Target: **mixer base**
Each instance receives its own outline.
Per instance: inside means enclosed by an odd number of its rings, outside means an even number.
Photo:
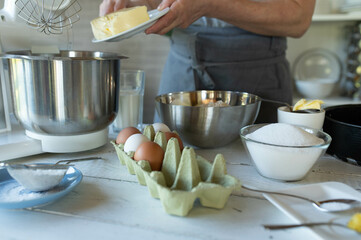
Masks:
[[[28,137],[35,139],[40,140],[42,149],[43,152],[58,153],[67,153],[84,151],[89,150],[100,147],[104,145],[108,142],[108,128],[95,132],[87,134],[66,136],[57,136],[42,134],[31,132],[26,130],[25,132]]]

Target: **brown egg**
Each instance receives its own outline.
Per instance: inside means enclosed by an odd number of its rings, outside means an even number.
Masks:
[[[170,138],[175,137],[173,138],[177,138],[181,152],[183,149],[183,143],[181,139],[178,134],[177,134],[173,132],[166,132],[164,133],[167,141],[168,142]]]
[[[122,129],[117,136],[117,137],[115,142],[118,144],[124,144],[128,138],[132,135],[137,133],[141,133],[137,128],[133,127],[127,127],[123,129]]]
[[[164,151],[157,143],[149,141],[149,142],[142,143],[137,149],[135,152],[134,156],[134,160],[136,161],[145,160],[149,162],[151,167],[152,171],[160,171],[161,169],[164,156]]]

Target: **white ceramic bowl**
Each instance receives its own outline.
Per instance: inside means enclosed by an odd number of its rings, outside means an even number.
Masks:
[[[320,130],[322,129],[325,117],[325,112],[322,108],[320,112],[314,113],[299,113],[290,111],[290,109],[286,106],[282,106],[277,109],[277,118],[279,123],[286,123],[301,126],[312,128]]]
[[[311,169],[318,159],[323,156],[331,141],[331,137],[326,133],[322,131],[314,129],[300,127],[303,129],[317,137],[323,139],[325,143],[311,146],[287,146],[271,144],[250,139],[247,135],[268,124],[255,124],[244,127],[240,130],[240,135],[243,143],[257,170],[262,176],[276,180],[287,181],[295,181],[303,179]]]
[[[295,83],[297,91],[303,96],[309,98],[325,98],[331,95],[336,86],[338,81],[333,79],[324,79],[304,80],[299,80],[295,79]]]

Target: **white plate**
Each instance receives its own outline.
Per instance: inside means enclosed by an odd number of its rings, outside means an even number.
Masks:
[[[293,67],[293,76],[296,82],[299,81],[323,81],[336,83],[340,79],[342,72],[342,67],[341,62],[337,55],[333,52],[329,50],[320,48],[314,48],[306,51],[299,55],[294,62]]]
[[[326,213],[316,209],[312,204],[303,200],[284,196],[268,194],[263,195],[273,204],[283,212],[298,223],[313,222],[326,222],[332,220],[344,224],[346,224],[351,217],[357,210],[350,211],[342,213]],[[361,200],[361,193],[357,191],[345,184],[337,182],[326,182],[322,183],[312,184],[287,189],[279,192],[286,192],[292,194],[298,195],[321,201],[322,200],[334,198],[347,198]],[[334,239],[346,239],[350,240],[355,239],[360,239],[360,235],[354,231],[345,228],[334,226],[316,226],[308,229],[313,232],[317,239],[325,239],[329,240]],[[268,222],[264,224],[277,224]]]
[[[27,208],[32,207],[37,207],[46,205],[51,203],[63,197],[74,189],[81,181],[83,176],[79,169],[70,166],[62,181],[54,188],[50,190],[41,192],[32,192],[23,188],[20,184],[9,175],[6,169],[0,169],[0,208],[11,209]]]
[[[154,24],[156,20],[165,15],[169,10],[169,8],[166,8],[161,11],[155,10],[148,11],[148,13],[150,20],[147,21],[135,27],[110,37],[103,39],[99,40],[93,39],[92,41],[93,43],[106,42],[115,42],[123,40],[131,37],[139,33],[143,32],[148,28]]]

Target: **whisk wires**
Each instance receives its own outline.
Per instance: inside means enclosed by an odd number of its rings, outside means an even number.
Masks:
[[[38,30],[48,35],[53,34],[62,34],[65,28],[71,28],[73,24],[80,20],[79,13],[82,9],[80,5],[77,0],[16,0],[15,4],[18,10],[18,16],[26,22],[29,26]]]

